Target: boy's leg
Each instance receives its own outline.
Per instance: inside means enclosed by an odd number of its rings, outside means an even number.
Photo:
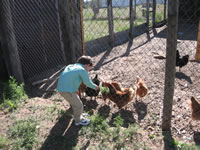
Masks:
[[[82,113],[83,113],[83,106],[82,102],[79,97],[76,93],[62,92],[59,93],[70,103],[71,107],[72,105],[74,119],[76,123],[80,122],[80,118]]]

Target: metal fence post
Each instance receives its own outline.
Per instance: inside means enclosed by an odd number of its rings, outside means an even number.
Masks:
[[[169,0],[168,5],[168,26],[167,31],[168,29],[167,42],[166,58],[165,75],[165,81],[164,96],[163,109],[162,126],[162,130],[165,131],[170,131],[171,125],[172,108],[173,104],[174,87],[175,73],[176,52],[177,44],[177,35],[178,15],[178,0]]]
[[[133,37],[134,23],[134,14],[135,16],[133,9],[133,0],[130,0],[129,4],[130,6],[129,5],[130,11],[130,27],[129,36],[131,40]]]
[[[156,0],[153,0],[153,4],[152,13],[152,26],[155,27],[156,21]]]

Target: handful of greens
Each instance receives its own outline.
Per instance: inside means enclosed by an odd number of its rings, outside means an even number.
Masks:
[[[100,90],[102,94],[109,94],[109,92],[110,92],[108,87],[100,87]]]

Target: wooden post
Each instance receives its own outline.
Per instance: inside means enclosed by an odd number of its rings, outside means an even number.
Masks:
[[[198,34],[197,46],[196,51],[195,57],[195,61],[200,61],[200,22],[199,20]]]
[[[83,31],[82,21],[81,18],[82,20],[81,13],[82,13],[81,10],[81,5],[80,0],[70,0],[72,5],[71,4],[72,9],[71,7],[72,13],[72,19],[71,17],[72,23],[72,27],[73,31],[71,36],[72,36],[73,41],[74,45],[74,55],[76,61],[80,56],[84,55],[83,54],[83,35],[82,31]]]
[[[178,0],[169,0],[168,3],[168,23],[167,34],[168,32],[167,41],[166,59],[165,72],[165,79],[164,96],[163,107],[162,126],[162,130],[165,131],[170,131],[171,125],[172,108],[173,104],[174,87],[175,73],[176,52],[177,44],[177,35],[178,15]]]
[[[146,0],[146,10],[147,8],[146,15],[146,20],[147,30],[149,27],[149,0]]]
[[[153,12],[152,17],[152,26],[155,27],[156,19],[155,21],[156,17],[156,0],[153,0],[153,3],[152,14]]]
[[[83,9],[82,0],[80,0],[80,9],[81,23],[81,35],[82,43],[81,41],[82,45],[82,52],[84,56],[85,54],[85,46],[84,33],[83,19]]]
[[[113,17],[112,2],[112,0],[107,0],[107,5],[108,9],[107,7],[108,17],[109,31],[109,39],[110,37],[109,43],[112,48],[114,45],[114,30]]]
[[[133,5],[133,0],[130,0],[130,7],[129,5],[130,11],[130,24],[129,37],[131,40],[133,37],[134,23],[134,18]]]
[[[72,36],[73,34],[72,22],[71,17],[70,8],[70,4],[69,0],[59,0],[59,11],[60,23],[62,35],[62,39],[64,50],[65,55],[66,59],[66,64],[74,63],[76,61],[75,56],[74,40]]]
[[[167,5],[167,0],[164,0],[164,20],[166,20],[166,11],[167,13],[166,9]]]
[[[2,35],[2,39],[1,40],[2,44],[2,48],[8,73],[9,76],[14,76],[17,82],[20,83],[24,82],[23,74],[21,64],[18,50],[17,43],[15,35],[15,31],[13,26],[12,15],[10,7],[10,1],[1,1],[0,4],[1,13],[0,22],[1,26],[0,31]]]

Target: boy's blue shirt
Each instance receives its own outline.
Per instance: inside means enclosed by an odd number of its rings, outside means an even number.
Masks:
[[[85,68],[84,65],[77,63],[76,64],[72,64],[67,66],[64,70],[59,77],[57,85],[57,91],[62,92],[66,92],[75,93],[78,89],[79,88],[81,83],[84,82],[84,84],[88,87],[95,89],[96,87],[96,86],[91,80],[89,77],[88,73]]]

